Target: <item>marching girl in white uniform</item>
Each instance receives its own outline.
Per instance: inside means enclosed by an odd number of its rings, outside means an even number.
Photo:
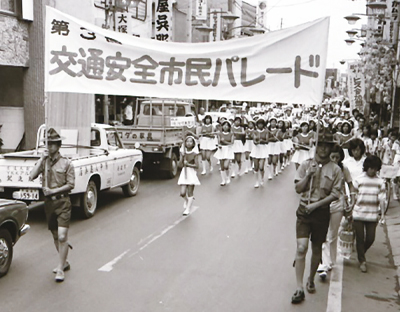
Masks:
[[[192,205],[194,198],[194,189],[196,185],[200,185],[200,182],[197,176],[198,162],[198,152],[195,151],[196,141],[193,136],[187,136],[184,142],[182,151],[181,156],[181,160],[183,167],[177,184],[181,186],[180,196],[184,198],[184,208],[183,215],[189,215]]]
[[[277,133],[279,129],[275,126],[277,126],[277,118],[274,117],[270,118],[269,123],[270,123],[268,128],[269,132],[268,140],[269,154],[268,162],[269,166],[268,179],[271,180],[273,175],[277,176],[278,174],[278,170],[277,168],[279,156],[281,152],[280,144],[279,140],[277,136]],[[272,173],[271,171],[272,168]]]
[[[306,160],[311,158],[310,157],[310,149],[311,147],[309,131],[309,126],[307,122],[303,121],[300,125],[301,132],[296,135],[293,139],[295,148],[295,152],[293,156],[291,162],[295,163],[296,169],[297,170],[301,163]]]
[[[212,173],[213,169],[211,161],[211,156],[214,150],[215,151],[217,147],[215,139],[215,135],[214,130],[212,123],[212,118],[210,115],[206,115],[203,120],[203,124],[201,128],[200,149],[202,157],[202,165],[203,169],[201,174],[204,175],[207,173],[206,166],[207,168],[207,161],[209,165],[209,171]]]
[[[194,148],[196,153],[199,153],[199,137],[197,134],[197,127],[195,123],[192,124],[183,126],[182,131],[183,129],[183,140],[185,140],[188,136],[192,136],[195,139],[196,143]],[[182,144],[181,149],[181,153],[184,145]]]
[[[309,134],[312,145],[312,146],[309,152],[310,154],[310,158],[314,158],[315,154],[315,145],[314,145],[316,141],[316,137],[317,125],[315,121],[313,119],[309,121]]]
[[[285,166],[284,165],[286,161],[286,155],[287,151],[286,149],[286,145],[284,141],[287,135],[286,131],[286,127],[284,122],[282,119],[278,121],[277,125],[278,131],[276,135],[279,141],[277,142],[280,148],[280,152],[279,157],[280,166],[278,168],[278,172],[280,173],[284,170]]]
[[[236,174],[235,171],[235,164],[237,164],[238,170],[238,172],[237,170],[239,177],[241,174],[242,158],[244,151],[244,145],[242,140],[245,135],[245,133],[244,129],[241,125],[242,119],[241,121],[241,117],[238,116],[234,118],[234,123],[232,127],[232,131],[234,135],[234,141],[233,145],[234,159],[232,162],[232,173],[231,177],[234,178]]]
[[[217,151],[213,156],[218,159],[220,163],[221,177],[222,179],[221,186],[223,186],[230,183],[229,169],[230,161],[234,159],[234,155],[232,146],[234,142],[234,135],[231,131],[231,125],[229,121],[226,120],[221,123],[222,131],[218,133],[218,147]]]
[[[254,164],[254,169],[256,177],[256,183],[253,187],[257,188],[261,185],[263,185],[264,179],[264,173],[265,161],[268,156],[268,131],[265,127],[266,123],[264,119],[260,117],[256,122],[256,129],[253,133],[253,144],[254,142],[253,148],[251,152],[250,157],[252,157]]]
[[[349,143],[353,137],[352,134],[352,127],[351,123],[346,120],[342,121],[342,122],[338,132],[334,134],[334,141],[339,144],[342,148],[344,152],[345,156],[345,160],[349,158],[349,154],[348,150],[349,146]]]
[[[284,139],[284,141],[286,148],[286,158],[285,167],[290,165],[292,153],[293,153],[293,148],[294,148],[292,139],[293,137],[293,135],[292,122],[289,120],[285,122],[286,130],[286,135]]]
[[[255,123],[253,120],[249,120],[247,129],[245,131],[246,135],[246,139],[244,147],[245,153],[245,164],[244,162],[245,170],[245,174],[247,174],[249,170],[253,169],[252,168],[252,164],[253,162],[251,157],[250,156],[252,150],[254,146],[253,138],[253,134],[255,131]]]

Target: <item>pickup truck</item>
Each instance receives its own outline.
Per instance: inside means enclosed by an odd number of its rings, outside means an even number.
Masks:
[[[135,106],[133,125],[116,125],[120,138],[124,145],[128,148],[133,148],[139,146],[143,153],[143,169],[151,171],[161,171],[165,172],[168,178],[174,178],[178,173],[179,149],[183,140],[183,126],[193,125],[199,120],[193,103],[187,101],[172,99],[147,98],[138,100]]]
[[[84,217],[89,218],[94,215],[97,207],[98,192],[122,186],[123,193],[128,197],[133,196],[138,192],[140,181],[140,173],[143,155],[139,149],[125,149],[114,127],[100,124],[92,124],[91,129],[90,146],[67,145],[63,142],[60,153],[71,159],[75,169],[75,187],[70,193],[73,206],[80,206]],[[0,156],[0,197],[4,198],[21,200],[30,203],[44,200],[41,182],[43,177],[39,177],[33,181],[29,181],[29,174],[35,164],[39,159],[45,147],[44,141],[45,131],[45,126],[41,126],[38,131],[36,149],[32,150],[4,154]],[[82,147],[90,150],[85,156],[77,154]],[[61,128],[61,137],[64,132]]]

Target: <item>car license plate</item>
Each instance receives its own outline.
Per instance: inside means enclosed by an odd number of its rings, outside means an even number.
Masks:
[[[39,190],[35,189],[21,189],[19,192],[19,198],[16,199],[27,200],[39,200]]]

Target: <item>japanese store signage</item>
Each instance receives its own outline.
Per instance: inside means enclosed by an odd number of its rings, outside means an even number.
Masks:
[[[130,23],[131,19],[128,13],[126,12],[118,12],[117,11],[115,20],[116,26],[116,31],[120,32],[121,33],[129,34],[130,32]]]
[[[196,0],[196,12],[195,16],[197,20],[207,20],[207,0]]]
[[[175,127],[186,126],[191,126],[195,125],[195,118],[193,117],[172,117],[170,118],[171,122],[171,126]]]
[[[222,26],[221,15],[221,9],[210,9],[210,24],[212,29],[213,29],[210,33],[210,40],[211,42],[220,41],[221,39],[221,30]]]
[[[62,13],[47,6],[45,34],[45,91],[163,97],[269,102],[285,102],[315,105],[321,103],[324,87],[329,21],[328,17],[290,28],[246,38],[206,43],[187,43],[165,42],[128,36],[124,34],[104,29]]]
[[[358,63],[348,63],[348,95],[350,103],[350,108],[351,110],[355,108],[362,110],[364,105],[365,85],[365,80],[360,67]]]
[[[170,41],[171,37],[172,17],[172,0],[156,0],[155,29],[155,36],[156,40],[163,41]]]

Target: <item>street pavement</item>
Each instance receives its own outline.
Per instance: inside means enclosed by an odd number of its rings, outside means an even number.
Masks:
[[[52,271],[57,261],[57,255],[50,234],[47,230],[43,209],[36,208],[30,212],[29,221],[31,229],[15,246],[13,263],[8,275],[0,280],[1,312],[16,311],[118,311],[141,311],[145,312],[168,311],[180,312],[215,311],[227,312],[241,311],[399,311],[397,275],[386,231],[389,227],[379,226],[375,243],[368,252],[369,272],[364,274],[359,271],[354,252],[351,259],[344,261],[342,281],[339,268],[335,268],[325,282],[316,279],[317,293],[306,295],[306,300],[299,305],[291,305],[290,300],[296,286],[294,270],[292,266],[295,253],[295,212],[299,198],[294,189],[293,179],[295,171],[292,164],[282,174],[258,189],[253,188],[255,180],[252,173],[233,179],[230,185],[221,188],[218,169],[206,176],[199,175],[202,185],[195,189],[194,213],[184,218],[177,179],[165,180],[149,177],[143,180],[138,195],[132,198],[124,198],[120,188],[101,194],[99,207],[95,217],[83,221],[77,212],[73,214],[69,240],[74,248],[70,253],[71,270],[66,273],[66,280],[59,284],[55,283]],[[388,214],[400,213],[394,204]],[[330,287],[330,279],[334,279],[334,287]],[[306,274],[307,278],[309,262],[308,256]]]

